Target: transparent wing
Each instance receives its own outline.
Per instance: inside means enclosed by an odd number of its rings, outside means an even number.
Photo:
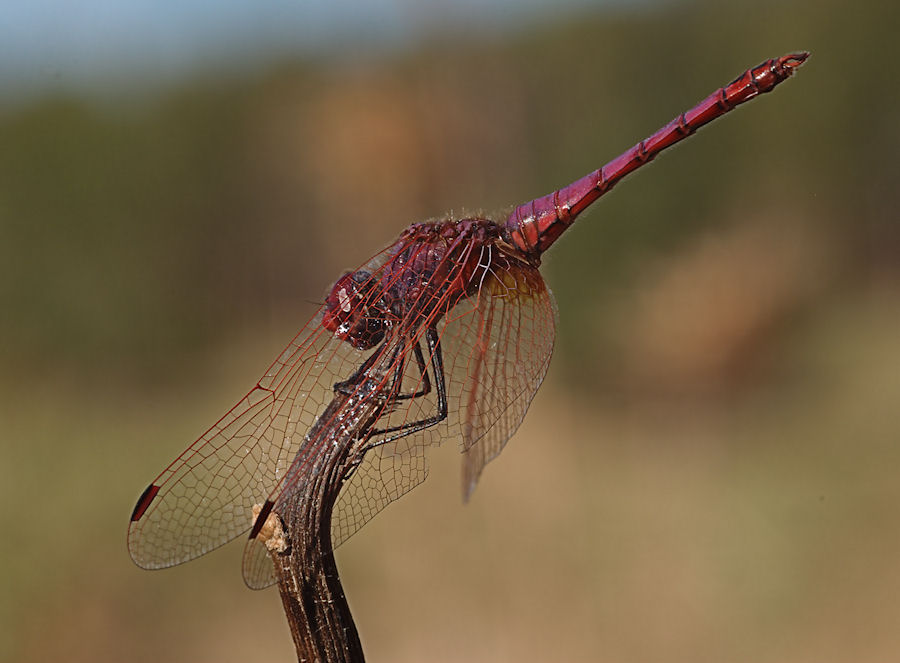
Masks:
[[[448,366],[449,388],[457,400],[456,418],[463,455],[462,488],[464,500],[471,495],[485,465],[499,454],[521,423],[548,369],[554,345],[556,322],[556,308],[551,294],[536,268],[515,262],[508,269],[499,268],[484,281],[476,297],[464,300],[452,311],[441,341],[452,359]]]
[[[242,563],[242,571],[245,584],[251,589],[260,590],[270,586],[276,582],[272,560],[265,544],[255,537],[248,541],[245,546]]]
[[[320,312],[300,331],[251,391],[165,469],[147,488],[134,509],[128,533],[128,547],[133,560],[143,568],[160,568],[175,565],[197,557],[248,531],[253,523],[253,506],[264,502],[280,485],[295,459],[307,432],[332,398],[334,384],[352,375],[365,360],[367,354],[340,340],[322,326]],[[375,279],[387,256],[386,251],[376,256],[365,266],[373,271]]]
[[[134,561],[144,568],[160,568],[182,563],[205,553],[248,531],[253,524],[252,507],[267,498],[288,470],[308,429],[331,396],[334,383],[363,362],[363,355],[322,328],[316,318],[301,331],[257,384],[244,398],[159,475],[139,502],[129,528],[128,547]]]
[[[333,513],[332,528],[333,545],[337,548],[390,503],[407,493],[425,480],[428,470],[425,449],[432,444],[440,443],[441,438],[436,431],[428,429],[400,438],[393,442],[370,449],[342,489]]]
[[[332,542],[334,547],[338,546],[388,504],[413,488],[424,480],[427,470],[424,447],[419,444],[420,440],[416,435],[402,437],[393,443],[369,449],[362,462],[341,489],[332,522]],[[276,582],[272,563],[265,543],[255,538],[248,541],[245,546],[242,567],[245,583],[252,589],[262,589]],[[284,489],[284,494],[304,489],[296,484]],[[280,512],[278,498],[273,495],[274,512]],[[296,482],[304,482],[302,475]],[[306,459],[297,461],[306,464]]]
[[[376,350],[393,361],[386,369],[387,409],[379,412],[375,428],[358,431],[371,446],[343,486],[333,513],[332,532],[335,546],[342,543],[387,505],[422,482],[427,475],[426,448],[452,438],[458,441],[464,454],[463,474],[464,496],[471,492],[485,464],[495,457],[518,427],[547,370],[554,340],[555,306],[538,270],[495,245],[472,243],[469,250],[481,252],[475,271],[448,270],[447,279],[469,279],[464,287],[421,290],[423,297],[442,297],[441,301],[409,302],[407,319],[399,320],[395,341]],[[305,456],[315,452],[319,440],[308,440],[309,429],[323,429],[318,419],[335,400],[333,385],[354,375],[372,353],[359,351],[323,328],[318,314],[297,336],[264,375],[253,390],[161,473],[137,502],[129,531],[128,546],[134,561],[147,569],[175,565],[203,554],[248,531],[254,523],[253,505],[276,504],[283,493],[301,491],[299,465],[313,472],[314,460]],[[272,570],[263,545],[251,540],[244,554],[244,578],[255,589],[272,583]],[[372,259],[366,267],[374,279],[382,279],[385,266],[405,248],[402,242]],[[446,393],[446,418],[436,422],[442,393]],[[399,260],[392,267],[401,279],[409,277]],[[403,265],[414,264],[417,254],[406,253]],[[433,330],[440,342],[426,342],[428,329]],[[415,251],[425,254],[430,247],[415,245]],[[457,266],[473,264],[462,258]]]
[[[554,342],[556,313],[553,299],[537,269],[529,264],[492,255],[482,261],[491,269],[472,275],[479,283],[476,293],[448,303],[449,313],[440,319],[422,322],[408,344],[400,394],[416,394],[426,387],[424,374],[411,358],[413,345],[418,342],[425,352],[423,333],[431,321],[438,331],[447,390],[448,418],[442,422],[370,450],[341,491],[333,516],[332,533],[335,546],[347,540],[378,512],[422,482],[427,476],[426,448],[449,439],[457,440],[464,454],[463,473],[464,497],[470,495],[485,464],[497,455],[520,424],[548,368]],[[379,421],[379,427],[393,427],[428,419],[438,411],[438,391],[433,383],[427,394],[398,401],[394,409]],[[434,356],[426,351],[427,373],[434,383]],[[497,247],[485,246],[483,251],[498,251]]]

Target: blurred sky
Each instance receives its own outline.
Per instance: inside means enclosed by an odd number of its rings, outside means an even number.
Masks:
[[[492,33],[590,7],[607,10],[640,7],[654,0],[356,0],[264,0],[256,3],[243,0],[184,0],[178,3],[160,3],[149,0],[86,0],[76,3],[53,0],[9,3],[0,11],[0,90],[7,99],[47,90],[118,85],[140,72],[141,84],[210,68],[241,67],[287,53],[316,54],[326,52],[407,47],[436,32],[484,30]]]

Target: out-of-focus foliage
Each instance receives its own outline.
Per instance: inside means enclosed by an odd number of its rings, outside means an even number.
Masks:
[[[712,287],[753,288],[753,265],[785,259],[814,284],[796,285],[791,267],[763,287],[787,299],[759,315],[783,315],[853,279],[870,279],[896,265],[896,177],[896,86],[875,87],[891,41],[875,12],[851,17],[821,8],[804,14],[803,31],[774,26],[766,35],[711,28],[774,10],[764,7],[664,9],[644,15],[591,18],[545,27],[496,45],[449,38],[406,57],[332,69],[285,66],[250,80],[191,82],[140,107],[93,106],[74,98],[45,99],[0,117],[0,185],[3,359],[68,367],[80,374],[125,370],[152,371],[157,362],[202,349],[233,327],[245,328],[300,299],[316,300],[341,268],[351,268],[415,219],[469,211],[494,212],[564,184],[627,147],[750,63],[823,40],[801,78],[716,126],[611,196],[587,216],[576,240],[548,258],[550,279],[563,307],[562,360],[575,372],[587,353],[616,376],[624,353],[613,322],[634,313],[616,293],[647,270],[648,255],[683,256],[702,272],[705,258],[689,245],[700,232],[744,257],[727,280],[699,278]],[[772,248],[788,255],[766,255],[783,231],[793,246]],[[745,231],[731,229],[740,224],[758,225],[756,247]],[[867,34],[866,45],[853,49],[852,32]],[[604,382],[572,375],[584,389]],[[695,298],[704,299],[703,284],[690,282]]]
[[[556,188],[596,168],[752,64],[799,48],[814,52],[794,80],[716,123],[603,198],[547,256],[543,271],[560,304],[559,342],[549,378],[521,432],[489,470],[472,506],[459,508],[451,451],[436,456],[434,479],[382,515],[345,548],[346,588],[373,660],[883,660],[897,652],[900,424],[897,418],[900,305],[900,89],[897,85],[896,11],[891,4],[826,2],[665,4],[631,13],[577,15],[490,43],[450,33],[412,52],[369,60],[284,63],[240,80],[191,80],[141,101],[95,103],[72,96],[40,99],[0,113],[0,473],[4,539],[0,547],[0,656],[20,660],[247,660],[275,650],[290,659],[290,642],[275,594],[243,591],[236,554],[222,553],[165,574],[143,574],[130,566],[123,543],[128,512],[146,481],[234,402],[303,323],[331,281],[385,245],[410,222],[449,213],[496,212]]]

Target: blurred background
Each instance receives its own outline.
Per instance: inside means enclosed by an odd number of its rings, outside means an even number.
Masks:
[[[245,393],[312,313],[331,282],[392,240],[408,223],[449,213],[493,212],[544,194],[596,168],[752,65],[795,49],[814,54],[792,81],[705,129],[604,198],[547,256],[542,270],[559,303],[559,337],[550,372],[520,431],[486,471],[471,503],[460,505],[458,452],[449,446],[434,451],[429,481],[380,515],[337,552],[345,587],[370,661],[884,661],[900,652],[900,126],[896,3],[815,1],[436,1],[368,0],[159,3],[94,0],[71,4],[43,0],[0,9],[0,615],[0,659],[12,661],[293,661],[294,653],[276,589],[251,593],[241,583],[239,543],[164,573],[140,571],[126,555],[125,532],[134,501],[153,476]]]

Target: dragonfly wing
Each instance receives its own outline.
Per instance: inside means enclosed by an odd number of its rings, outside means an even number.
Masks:
[[[377,417],[376,433],[365,440],[372,446],[346,481],[333,514],[334,544],[343,542],[384,507],[422,482],[427,474],[425,449],[452,437],[460,440],[465,455],[464,478],[466,496],[472,490],[485,464],[498,454],[520,423],[546,371],[553,345],[556,309],[537,268],[507,255],[498,246],[481,246],[486,259],[471,276],[479,287],[450,288],[455,301],[423,302],[431,318],[399,320],[397,342],[388,354],[396,363],[383,368],[393,394],[385,394],[388,408]],[[282,492],[300,490],[289,468],[295,467],[307,434],[334,396],[333,384],[355,374],[366,361],[366,354],[324,329],[318,315],[296,337],[258,383],[256,387],[158,476],[137,502],[129,531],[128,546],[134,561],[147,569],[174,565],[203,554],[248,531],[254,523],[253,505],[276,504]],[[250,544],[245,555],[244,573],[248,586],[261,587],[272,583],[272,570],[260,544]],[[395,254],[412,263],[418,254],[405,255],[400,243],[372,259],[366,269],[373,279],[380,279],[384,267]],[[447,418],[437,422],[442,392],[446,385]],[[440,343],[428,345],[425,332],[436,329]],[[440,351],[443,356],[445,382],[439,379]],[[435,291],[425,288],[422,296],[433,296]]]
[[[260,590],[270,586],[276,582],[272,560],[265,544],[256,538],[246,541],[243,557],[242,568],[245,584],[251,589]]]
[[[424,449],[419,443],[420,439],[414,435],[402,438],[395,443],[370,449],[343,485],[333,512],[331,533],[333,547],[338,547],[389,504],[424,481],[427,475],[427,465]],[[246,543],[243,559],[243,575],[246,585],[252,589],[262,589],[276,582],[272,562],[266,545],[255,537]]]
[[[456,407],[450,410],[456,414],[463,455],[462,485],[464,500],[470,496],[485,465],[499,454],[519,426],[548,369],[554,343],[556,323],[556,307],[552,296],[537,269],[523,263],[512,263],[505,269],[498,266],[483,280],[477,294],[462,301],[451,312],[441,336],[445,353],[453,359],[447,362],[448,390],[456,400]]]
[[[362,365],[366,371],[332,392],[332,401],[319,413],[315,422],[306,433],[288,471],[263,504],[254,507],[254,522],[260,519],[258,535],[247,543],[243,563],[244,580],[251,589],[261,589],[276,581],[267,548],[287,545],[286,537],[276,533],[281,526],[283,518],[287,518],[286,527],[306,527],[308,511],[322,499],[321,490],[331,485],[330,472],[339,471],[343,483],[338,496],[353,493],[352,509],[344,511],[344,520],[353,516],[355,527],[332,527],[328,534],[333,537],[333,545],[337,545],[399,494],[386,494],[392,487],[388,464],[373,469],[373,464],[387,452],[399,455],[403,454],[403,444],[380,447],[361,456],[361,445],[383,436],[374,427],[390,410],[390,404],[402,385],[403,356],[395,335],[379,345]],[[395,470],[398,484],[415,475],[408,465]],[[372,486],[367,492],[359,493],[361,477],[367,477]],[[372,479],[377,471],[378,483]],[[332,517],[332,523],[343,521]],[[418,450],[422,464],[424,458]]]
[[[386,506],[421,483],[427,477],[426,449],[449,439],[459,440],[463,456],[463,496],[469,497],[486,463],[498,455],[520,424],[548,368],[554,342],[556,313],[554,301],[537,269],[520,261],[489,261],[493,269],[481,276],[477,293],[448,303],[449,314],[434,322],[439,338],[447,392],[448,417],[440,422],[369,450],[342,490],[334,512],[332,528],[335,547],[347,539]],[[431,356],[424,336],[427,323],[417,327],[400,354],[407,358],[401,368],[403,386],[395,385],[399,394],[414,394],[418,396],[396,400],[393,409],[378,420],[378,429],[406,426],[433,418],[439,410],[434,366],[436,358]],[[424,356],[426,371],[422,371],[414,359],[414,346],[418,344]],[[379,442],[379,435],[369,441]]]
[[[348,374],[365,359],[363,355],[322,328],[317,315],[294,339],[250,392],[157,477],[141,497],[133,513],[128,535],[128,547],[134,562],[145,568],[160,568],[175,565],[197,557],[248,531],[254,522],[252,506],[262,503],[283,479],[302,443],[305,434],[331,396],[336,377]]]
[[[421,431],[387,444],[370,449],[345,483],[339,495],[333,516],[332,525],[333,546],[339,546],[389,504],[422,483],[427,476],[428,469],[425,454],[428,435]]]

